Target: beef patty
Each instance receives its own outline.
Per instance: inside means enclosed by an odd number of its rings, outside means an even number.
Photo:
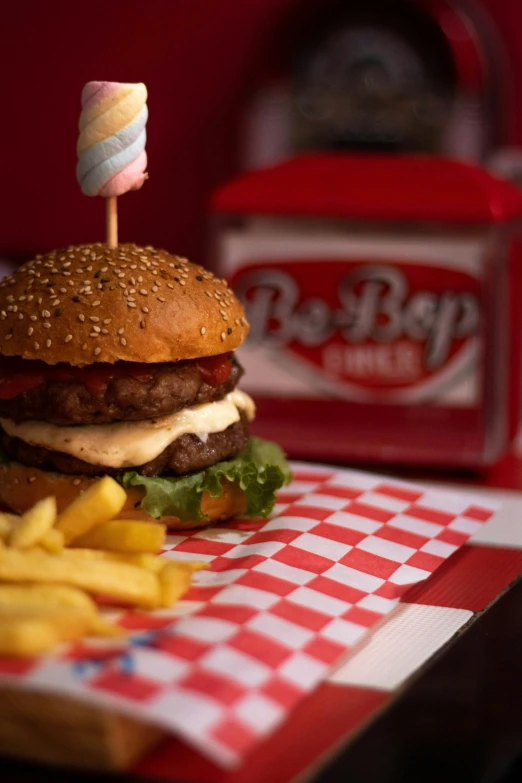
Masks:
[[[215,386],[206,383],[195,361],[149,365],[146,377],[121,376],[109,379],[100,390],[94,391],[79,382],[66,382],[50,379],[10,399],[0,399],[0,417],[12,419],[16,422],[31,420],[41,420],[60,425],[106,423],[117,421],[131,421],[159,417],[173,413],[185,407],[219,400],[235,388],[244,371],[236,359],[232,358],[230,375],[226,381]]]
[[[46,448],[28,444],[18,438],[10,436],[0,427],[0,448],[11,458],[27,466],[68,474],[92,476],[105,475],[116,476],[126,470],[134,470],[142,475],[151,477],[161,475],[182,475],[204,469],[226,459],[233,458],[245,447],[248,439],[248,421],[242,412],[240,420],[221,432],[209,434],[206,442],[202,442],[197,436],[189,434],[181,435],[153,460],[140,466],[130,467],[120,470],[91,464],[65,453],[47,450]]]

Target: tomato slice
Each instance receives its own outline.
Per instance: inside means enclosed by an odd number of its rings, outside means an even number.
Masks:
[[[151,380],[154,375],[153,371],[158,365],[144,363],[118,362],[113,365],[99,363],[82,367],[74,367],[66,364],[48,365],[41,361],[20,359],[15,357],[0,357],[0,400],[9,400],[46,382],[78,383],[86,387],[91,394],[102,394],[111,380],[121,377],[133,377],[141,381]],[[230,376],[232,368],[230,354],[221,355],[194,360],[203,380],[211,386],[217,386],[227,381]]]
[[[0,400],[9,400],[40,385],[45,379],[44,373],[28,372],[13,375],[0,377]]]
[[[215,387],[225,383],[230,377],[232,369],[230,354],[222,354],[222,355],[207,357],[196,360],[196,365],[204,381],[208,384]]]

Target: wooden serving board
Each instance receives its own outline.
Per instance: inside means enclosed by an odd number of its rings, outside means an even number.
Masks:
[[[65,697],[52,694],[36,692],[2,685],[0,689],[0,756],[12,756],[45,763],[100,771],[128,769],[148,750],[158,743],[166,735],[162,730],[131,718]]]

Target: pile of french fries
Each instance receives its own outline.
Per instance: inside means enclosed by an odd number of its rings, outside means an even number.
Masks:
[[[109,476],[94,484],[61,513],[57,514],[55,498],[49,497],[39,502],[22,516],[0,513],[0,655],[31,656],[48,652],[59,644],[91,636],[117,636],[125,633],[123,628],[104,619],[96,599],[103,598],[103,605],[125,606],[148,610],[172,606],[189,588],[193,571],[206,567],[203,563],[171,560],[157,556],[165,543],[166,529],[163,524],[113,518],[123,510],[126,494],[120,485]]]

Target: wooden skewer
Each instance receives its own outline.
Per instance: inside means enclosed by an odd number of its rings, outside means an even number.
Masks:
[[[106,235],[107,243],[110,248],[116,248],[118,244],[118,232],[117,209],[117,197],[106,197]]]

